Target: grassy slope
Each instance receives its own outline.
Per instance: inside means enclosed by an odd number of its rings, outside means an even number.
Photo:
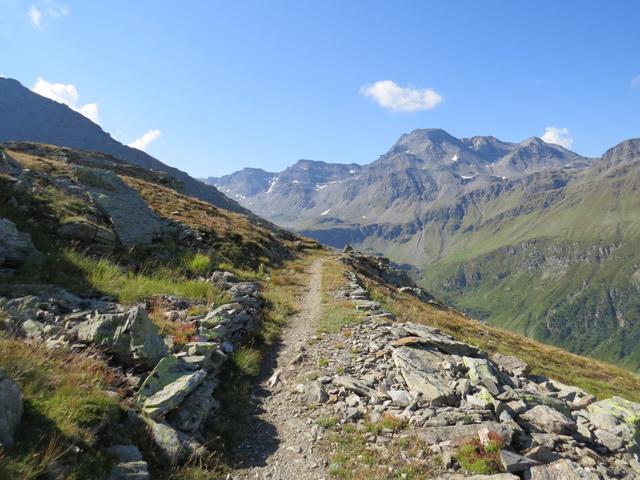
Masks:
[[[633,369],[640,369],[640,354],[635,347],[640,339],[640,306],[638,285],[629,281],[640,267],[640,252],[637,248],[640,238],[640,196],[638,192],[640,174],[636,170],[595,175],[591,172],[567,188],[564,198],[529,213],[510,215],[498,219],[496,212],[505,210],[494,201],[482,206],[483,222],[472,229],[463,228],[478,221],[478,213],[473,213],[463,219],[463,227],[448,238],[446,251],[440,259],[427,265],[423,285],[458,305],[496,324],[561,346]],[[515,204],[515,200],[524,201],[522,191],[517,190],[500,199],[500,203]],[[534,268],[532,262],[540,252],[548,260]],[[613,248],[613,253],[599,256],[598,247]],[[466,286],[455,285],[455,279],[465,273]]]

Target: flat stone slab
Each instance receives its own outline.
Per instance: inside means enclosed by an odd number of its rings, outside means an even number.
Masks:
[[[495,422],[484,422],[484,423],[461,425],[457,425],[437,427],[429,427],[423,428],[417,431],[419,437],[428,444],[433,445],[448,441],[453,441],[468,438],[477,438],[480,431],[485,429],[498,434],[504,439],[506,445],[510,445],[513,434],[513,430],[509,426]]]
[[[524,479],[531,480],[595,480],[599,479],[598,475],[587,471],[578,464],[569,460],[563,459],[547,465],[541,465],[532,467],[527,474]]]
[[[396,365],[401,371],[403,377],[411,393],[415,396],[420,393],[425,400],[429,401],[436,405],[456,405],[458,401],[456,393],[449,385],[450,379],[444,376],[441,367],[442,355],[432,351],[404,346],[393,349],[392,357]]]

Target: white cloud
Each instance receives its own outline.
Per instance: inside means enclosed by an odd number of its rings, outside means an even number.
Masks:
[[[83,105],[78,105],[79,98],[79,94],[75,86],[71,84],[51,83],[39,77],[31,90],[36,93],[52,100],[65,104],[74,110],[88,118],[95,123],[99,125],[99,111],[97,103],[91,103]]]
[[[565,148],[570,148],[573,143],[573,139],[568,129],[566,128],[560,128],[551,126],[553,127],[546,127],[544,133],[541,138],[545,142],[559,145]]]
[[[38,28],[42,27],[41,26],[42,18],[42,11],[38,9],[35,5],[32,5],[29,10],[28,12],[29,18],[32,24]]]
[[[57,19],[63,17],[68,16],[70,12],[68,5],[64,4],[59,4],[52,0],[44,0],[31,5],[28,11],[29,20],[36,28],[42,28],[45,18]]]
[[[636,88],[640,88],[640,74],[639,74],[632,79],[630,83],[631,83],[631,87]]]
[[[413,112],[421,110],[428,110],[433,108],[442,102],[442,96],[434,90],[430,89],[419,89],[412,87],[402,87],[393,81],[389,80],[384,80],[362,86],[360,92],[367,97],[371,98],[382,107],[399,112]]]
[[[147,146],[154,141],[161,137],[161,131],[157,129],[153,129],[148,131],[140,137],[127,145],[130,147],[135,148],[140,150],[145,151]]]

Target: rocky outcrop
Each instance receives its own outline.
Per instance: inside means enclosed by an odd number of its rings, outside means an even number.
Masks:
[[[0,448],[11,448],[14,443],[14,435],[20,423],[24,409],[22,395],[18,384],[6,374],[4,370],[0,369]]]
[[[31,240],[30,235],[19,231],[14,223],[9,220],[4,218],[0,218],[0,268],[16,268],[21,266],[29,257],[38,253]]]
[[[580,389],[531,373],[528,365],[517,357],[497,354],[491,357],[477,347],[459,342],[433,328],[419,324],[398,322],[393,315],[380,311],[368,316],[363,323],[348,326],[347,334],[326,335],[312,347],[319,352],[327,366],[311,389],[309,384],[302,391],[301,402],[313,411],[313,415],[322,418],[337,417],[339,423],[365,424],[389,417],[400,419],[409,426],[401,433],[390,431],[375,434],[366,439],[367,448],[379,450],[401,437],[417,436],[435,455],[442,455],[445,471],[437,478],[463,478],[456,458],[458,445],[475,441],[481,444],[499,439],[497,460],[507,474],[499,474],[494,478],[509,478],[512,473],[526,479],[592,478],[596,479],[640,478],[640,464],[637,459],[639,405],[616,397],[596,402],[593,396]],[[342,298],[354,298],[354,308],[369,298],[355,274],[349,273],[347,292],[335,292]],[[315,394],[320,387],[327,395],[324,401],[309,402],[308,390]],[[336,341],[344,345],[339,351],[334,348]]]
[[[125,312],[110,314],[97,314],[79,326],[77,334],[80,341],[90,343],[105,348],[121,362],[127,365],[139,364],[146,367],[154,367],[160,359],[167,355],[168,351],[159,334],[158,329],[149,318],[145,310],[139,305]]]
[[[121,243],[126,246],[149,244],[162,233],[165,227],[165,222],[149,208],[139,194],[125,183],[113,171],[82,167],[77,167],[76,172],[77,180],[86,188],[94,203],[111,222],[113,229]]]

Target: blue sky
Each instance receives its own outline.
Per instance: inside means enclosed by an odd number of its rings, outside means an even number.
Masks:
[[[249,165],[277,171],[302,158],[339,162],[369,163],[387,150],[401,134],[416,128],[440,127],[457,136],[490,135],[515,142],[556,127],[546,134],[583,155],[597,156],[621,140],[640,135],[640,2],[538,1],[252,1],[146,1],[0,0],[0,75],[18,79],[31,89],[41,77],[40,91],[64,100],[93,118],[97,113],[100,125],[124,143],[134,142],[161,160],[199,177],[225,174]]]

